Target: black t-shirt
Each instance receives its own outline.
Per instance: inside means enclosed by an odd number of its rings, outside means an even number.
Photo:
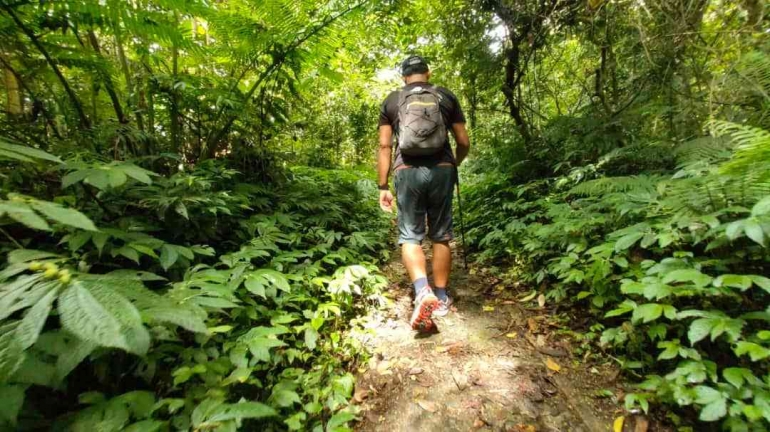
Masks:
[[[411,166],[429,166],[446,162],[454,164],[455,160],[448,138],[443,150],[432,155],[422,156],[414,156],[402,155],[398,146],[396,146],[393,169],[405,164]],[[447,136],[451,135],[452,125],[458,123],[465,123],[466,121],[457,98],[450,90],[439,86],[434,86],[441,96],[440,109],[448,132]],[[398,131],[398,104],[400,91],[407,91],[419,86],[432,85],[424,82],[415,82],[404,86],[401,90],[391,92],[382,104],[380,113],[379,126],[392,125],[396,142]]]

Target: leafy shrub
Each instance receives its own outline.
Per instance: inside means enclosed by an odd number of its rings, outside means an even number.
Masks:
[[[357,173],[296,169],[287,183],[269,187],[239,182],[240,173],[213,162],[164,176],[130,162],[63,162],[45,153],[11,146],[5,156],[26,163],[25,169],[53,176],[63,172],[60,191],[51,201],[9,192],[0,204],[6,238],[11,240],[7,266],[0,273],[0,392],[7,406],[0,417],[0,424],[21,429],[45,427],[91,430],[235,429],[248,425],[264,429],[343,430],[356,413],[349,403],[354,379],[346,370],[362,351],[345,333],[356,311],[378,302],[386,280],[375,271],[387,234],[387,223],[373,206],[376,187]],[[51,169],[40,163],[59,163]]]
[[[764,430],[770,422],[770,385],[767,359],[770,355],[769,310],[770,286],[767,246],[770,239],[770,170],[767,131],[728,123],[713,123],[712,128],[722,138],[703,138],[676,147],[677,169],[670,174],[605,177],[603,163],[573,169],[568,176],[534,182],[518,187],[499,180],[484,179],[469,191],[470,224],[469,239],[484,251],[477,258],[491,262],[513,256],[530,282],[548,284],[548,297],[586,303],[603,321],[602,345],[612,350],[625,370],[645,377],[637,392],[626,396],[626,407],[648,409],[651,401],[692,408],[701,421],[722,421],[727,430]]]

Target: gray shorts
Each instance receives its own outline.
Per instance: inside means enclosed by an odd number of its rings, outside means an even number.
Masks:
[[[428,227],[428,238],[438,243],[453,240],[452,201],[456,170],[454,166],[428,166],[399,169],[395,171],[394,180],[398,211],[399,245],[406,243],[413,244],[420,244],[425,237],[426,215]]]

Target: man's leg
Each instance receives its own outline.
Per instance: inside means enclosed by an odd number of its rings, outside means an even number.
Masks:
[[[428,285],[426,270],[426,262],[421,243],[425,236],[425,229],[426,201],[425,190],[427,177],[423,168],[407,168],[395,171],[395,187],[397,195],[399,238],[404,266],[406,267],[415,290],[415,308],[410,321],[412,328],[419,331],[429,331],[435,327],[431,317],[432,313],[438,306],[438,300]]]
[[[407,243],[403,243],[401,247],[403,263],[407,270],[412,282],[422,278],[427,278],[426,267],[426,259],[422,248],[420,244]]]
[[[434,286],[437,288],[445,288],[448,286],[451,267],[451,249],[448,241],[433,241],[433,253],[432,262]]]
[[[439,309],[434,313],[439,317],[447,314],[451,305],[451,301],[446,290],[448,286],[451,269],[451,249],[448,243],[453,239],[452,208],[452,202],[455,180],[455,168],[451,166],[438,166],[431,169],[431,180],[427,211],[429,228],[429,236],[433,243],[433,261],[434,293],[441,302]]]

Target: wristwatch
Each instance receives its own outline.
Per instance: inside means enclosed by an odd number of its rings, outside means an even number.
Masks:
[[[384,191],[389,190],[389,186],[386,182],[386,184],[380,185],[378,187],[379,190]]]

